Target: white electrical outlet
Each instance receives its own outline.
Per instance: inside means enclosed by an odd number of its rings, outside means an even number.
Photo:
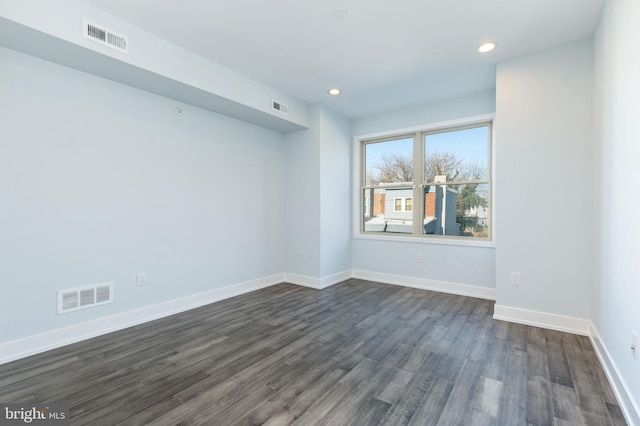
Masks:
[[[416,253],[416,258],[415,262],[418,263],[423,263],[423,254],[421,253]]]
[[[520,286],[521,280],[521,274],[518,272],[512,272],[511,275],[511,285],[518,286]]]
[[[141,272],[136,274],[136,285],[138,286],[142,286],[146,285],[146,274],[145,272]]]
[[[638,346],[638,334],[632,330],[631,335],[632,335],[631,350],[632,355],[637,361],[639,357],[639,352],[640,348]]]

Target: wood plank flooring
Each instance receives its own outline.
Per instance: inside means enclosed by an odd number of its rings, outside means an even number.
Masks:
[[[494,302],[352,279],[321,291],[282,284],[0,366],[0,402],[66,402],[71,408],[71,425],[331,425],[624,425],[624,418],[588,338],[574,335],[492,320]]]

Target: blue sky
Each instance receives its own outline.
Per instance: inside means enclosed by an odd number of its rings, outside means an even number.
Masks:
[[[488,132],[488,126],[473,128],[426,135],[426,152],[449,152],[453,153],[465,163],[470,162],[477,162],[486,168],[487,164]],[[380,160],[384,154],[392,154],[399,153],[411,156],[413,151],[413,137],[391,141],[369,144],[366,147],[366,163],[367,169],[371,170]]]
[[[486,166],[487,162],[487,152],[488,144],[487,137],[488,127],[473,128],[429,135],[426,138],[426,151],[439,152],[454,152],[464,163],[477,161],[481,164]]]

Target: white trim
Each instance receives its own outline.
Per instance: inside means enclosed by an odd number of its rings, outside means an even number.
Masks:
[[[405,236],[395,235],[388,233],[370,233],[353,235],[353,239],[390,241],[423,244],[448,245],[453,246],[462,246],[488,248],[495,249],[496,247],[495,241],[490,241],[478,238],[461,237],[459,238],[454,237],[430,236]]]
[[[617,366],[603,342],[594,324],[590,321],[590,334],[589,336],[596,353],[614,393],[626,420],[629,425],[640,425],[640,408],[637,402],[634,398]]]
[[[495,289],[377,272],[360,270],[348,270],[319,279],[303,275],[287,273],[276,274],[133,310],[0,344],[0,365],[5,363],[126,328],[158,319],[284,282],[319,289],[323,289],[350,278],[362,279],[390,284],[486,299],[495,300]],[[640,409],[618,368],[592,322],[588,320],[499,305],[495,305],[493,319],[506,321],[577,334],[589,336],[599,361],[603,368],[627,422],[631,425],[640,425]]]
[[[284,274],[275,274],[269,276],[248,281],[212,290],[109,316],[81,323],[8,342],[0,343],[0,364],[1,364],[102,335],[199,307],[222,300],[240,295],[284,282]]]
[[[442,129],[450,127],[455,127],[463,125],[473,125],[493,120],[497,114],[493,113],[487,113],[471,116],[463,117],[447,120],[402,128],[389,131],[381,131],[369,134],[359,135],[354,138],[357,140],[363,140],[384,138],[405,135],[403,134],[410,133],[423,132],[438,129]]]
[[[501,320],[515,323],[533,326],[575,334],[588,336],[590,332],[590,320],[530,310],[505,306],[496,304],[494,308],[494,313],[493,318],[497,320]]]
[[[414,210],[406,210],[406,200],[408,199],[413,200],[413,197],[395,197],[393,198],[394,202],[394,212],[400,212],[398,213],[405,212],[411,212]],[[400,210],[396,210],[396,200],[401,200]],[[412,205],[413,207],[413,202]]]
[[[388,130],[354,136],[352,142],[352,186],[353,190],[352,203],[352,238],[357,239],[365,239],[389,241],[409,242],[423,244],[432,244],[477,247],[495,248],[496,229],[495,225],[496,199],[495,174],[496,164],[495,160],[496,128],[496,114],[493,112],[430,123],[398,129]],[[491,208],[491,217],[490,222],[491,238],[473,241],[464,238],[446,237],[438,238],[432,235],[388,236],[384,233],[376,234],[366,234],[361,231],[361,186],[362,158],[361,145],[363,140],[387,138],[404,135],[408,133],[427,132],[431,130],[468,125],[480,124],[486,122],[492,122],[491,129],[491,143],[489,147],[489,168],[491,172],[490,180],[491,192],[490,202]]]
[[[527,325],[540,327],[559,331],[588,336],[590,340],[618,403],[628,424],[632,426],[636,425],[640,426],[640,408],[609,352],[592,321],[588,320],[529,310],[504,306],[495,304],[493,319],[502,320]]]
[[[322,278],[315,278],[303,275],[288,273],[284,273],[284,281],[289,283],[312,288],[317,289],[323,289],[351,278],[351,270],[341,272]]]
[[[288,283],[317,289],[321,288],[320,287],[320,279],[311,277],[304,275],[295,274],[291,273],[284,273],[284,281]]]
[[[491,300],[495,300],[496,296],[495,288],[482,287],[471,285],[432,280],[421,278],[390,274],[370,271],[359,270],[353,269],[351,276],[354,278],[361,279],[383,283],[421,289],[485,299]]]

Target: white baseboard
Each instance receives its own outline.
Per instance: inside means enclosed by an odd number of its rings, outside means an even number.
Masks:
[[[303,275],[288,273],[281,273],[196,294],[89,321],[7,342],[0,343],[0,365],[5,363],[126,328],[168,316],[222,300],[247,293],[283,282],[287,282],[320,290],[348,279],[353,275],[351,270],[341,272],[321,278],[315,278]],[[495,290],[465,285],[447,283],[357,270],[357,277],[386,283],[490,299],[495,299]]]
[[[361,270],[352,270],[351,276],[355,278],[384,283],[440,292],[473,297],[491,300],[495,300],[496,296],[495,288],[489,288],[470,285],[439,281],[413,277]]]
[[[275,274],[269,276],[240,283],[164,302],[70,326],[12,341],[0,343],[0,365],[18,359],[119,330],[185,311],[264,288],[284,282],[284,274]]]
[[[315,278],[303,275],[288,273],[284,273],[284,281],[289,283],[317,289],[323,289],[348,279],[351,278],[351,271],[349,270],[321,278]]]
[[[603,342],[594,324],[590,321],[590,334],[589,336],[598,358],[603,368],[627,422],[631,426],[640,425],[640,409],[638,403],[634,398],[617,366]]]
[[[590,320],[535,311],[519,308],[509,307],[495,304],[493,319],[538,327],[575,334],[588,336],[590,333]]]
[[[605,345],[593,323],[589,320],[534,311],[518,308],[508,307],[496,304],[494,308],[494,319],[501,320],[581,335],[589,336],[600,363],[606,375],[627,422],[631,426],[640,426],[640,409]]]
[[[315,278],[303,275],[287,273],[276,274],[133,310],[0,344],[0,365],[5,363],[77,342],[144,323],[226,299],[285,282],[317,289],[323,289],[350,278],[356,278],[390,284],[486,299],[495,300],[495,289],[361,270],[349,270],[322,278]],[[589,336],[601,364],[623,412],[626,420],[631,426],[640,425],[640,409],[593,323],[588,320],[499,305],[495,305],[494,319]]]

